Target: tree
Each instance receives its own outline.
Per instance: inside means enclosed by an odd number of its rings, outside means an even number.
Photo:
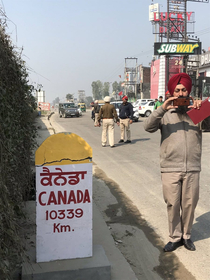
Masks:
[[[123,82],[119,82],[119,83],[116,81],[112,83],[112,87],[114,92],[118,94],[121,90],[122,91],[121,83]]]
[[[102,95],[103,99],[105,96],[109,96],[109,91],[110,83],[109,82],[105,82],[103,86],[103,90]]]
[[[0,35],[0,102],[1,106],[0,123],[0,153],[1,157],[0,162],[0,251],[0,279],[13,279],[12,275],[16,269],[18,263],[24,261],[19,259],[23,256],[23,244],[21,240],[22,233],[20,233],[20,228],[22,227],[24,219],[24,200],[28,200],[30,194],[32,194],[32,182],[34,182],[34,174],[32,173],[31,164],[32,156],[37,145],[35,140],[36,136],[36,125],[34,122],[36,111],[36,102],[33,93],[34,87],[28,84],[28,74],[22,59],[22,55],[13,44],[10,37],[6,34],[5,29],[7,25],[6,16],[4,20],[1,20]]]
[[[69,101],[75,100],[74,99],[74,95],[69,93],[66,95],[66,100]]]
[[[119,92],[123,91],[123,87],[121,87],[122,82],[120,81],[119,83],[116,81],[112,83],[113,92],[115,92],[115,97],[117,100],[119,96],[118,95]]]
[[[59,103],[60,102],[60,98],[58,97],[56,97],[55,100],[55,104]]]
[[[87,105],[88,107],[92,101],[93,103],[93,97],[91,96],[87,96],[86,98],[86,102],[85,102]]]
[[[92,87],[92,89],[93,99],[96,100],[102,99],[103,84],[102,82],[98,80],[99,81],[93,81],[91,85]]]

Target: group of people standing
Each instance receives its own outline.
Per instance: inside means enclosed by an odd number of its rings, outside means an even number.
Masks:
[[[185,73],[180,73],[173,76],[168,83],[168,91],[164,103],[161,96],[155,105],[155,109],[149,117],[145,120],[144,125],[145,130],[151,133],[160,130],[161,135],[160,154],[160,163],[163,194],[167,207],[169,231],[169,241],[163,248],[164,252],[170,252],[175,250],[182,245],[187,249],[195,252],[196,248],[191,238],[191,231],[193,223],[195,209],[199,198],[199,180],[201,168],[202,132],[210,123],[210,116],[198,124],[194,124],[187,113],[189,109],[202,110],[202,100],[193,100],[193,104],[189,106],[174,106],[173,102],[175,99],[189,96],[192,88],[192,81],[189,75]],[[120,107],[119,114],[119,118],[114,105],[110,105],[110,97],[106,96],[104,100],[105,104],[100,109],[98,113],[96,109],[95,125],[99,126],[102,118],[103,119],[102,142],[102,146],[105,147],[107,143],[107,130],[109,134],[109,142],[111,147],[114,147],[114,120],[120,125],[121,133],[120,143],[125,141],[124,135],[126,130],[127,136],[125,143],[131,143],[130,132],[130,124],[132,123],[133,111],[133,107],[128,101],[127,95],[123,97],[123,102]]]
[[[95,114],[95,121],[94,125],[97,126],[101,126],[101,121],[103,118],[102,131],[102,147],[106,147],[107,143],[107,135],[108,133],[109,144],[111,148],[115,147],[114,140],[114,123],[115,121],[119,127],[120,125],[121,136],[119,142],[120,143],[131,143],[131,139],[130,124],[132,124],[133,114],[133,106],[128,101],[128,97],[126,96],[125,95],[122,99],[123,103],[120,105],[119,112],[119,118],[118,116],[114,105],[110,104],[111,98],[112,97],[107,96],[104,98],[105,106],[104,104],[101,108],[98,104],[98,100],[95,101],[93,108],[93,110]],[[125,135],[127,136],[127,140],[125,142]]]

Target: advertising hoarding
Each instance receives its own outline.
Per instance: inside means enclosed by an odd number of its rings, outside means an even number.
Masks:
[[[189,0],[187,1],[194,2],[207,3],[209,3],[209,0]],[[181,1],[184,2],[184,0]]]
[[[154,55],[166,55],[170,54],[175,55],[188,55],[186,54],[194,55],[201,54],[201,42],[191,43],[188,42],[184,43],[178,43],[173,42],[169,43],[155,43],[154,46]]]
[[[200,65],[203,66],[210,66],[210,52],[203,54],[200,56]]]
[[[159,4],[158,3],[156,4],[149,5],[149,21],[154,21],[154,13],[157,13],[157,20],[159,17]]]
[[[192,2],[196,2],[205,3],[209,3],[209,0],[187,0],[189,3],[189,1]],[[185,0],[180,0],[178,1],[171,1],[174,2],[185,2]]]
[[[45,102],[45,91],[43,91],[39,90],[41,91],[36,91],[36,98],[37,102]]]
[[[43,102],[39,102],[38,105],[39,108],[40,106],[41,110],[45,111],[49,111],[50,109],[50,103]]]

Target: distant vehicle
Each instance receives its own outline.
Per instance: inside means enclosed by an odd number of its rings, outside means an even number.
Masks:
[[[79,114],[81,116],[82,116],[82,112],[81,108],[78,108]]]
[[[140,104],[138,111],[140,116],[144,117],[144,116],[148,117],[154,110],[155,101],[150,101],[146,102],[141,103],[141,106]]]
[[[139,118],[139,111],[138,107],[133,107],[133,120],[136,122],[138,122]]]
[[[156,101],[153,99],[137,99],[136,101],[132,103],[133,107],[138,107],[142,105],[140,104],[150,101]]]
[[[133,108],[133,121],[138,122],[139,116],[138,108]],[[118,115],[119,117],[119,109],[120,105],[124,102],[122,101],[116,101],[109,103],[114,105]]]
[[[78,103],[78,108],[80,108],[82,112],[86,112],[86,104],[84,103]]]
[[[112,101],[114,102],[110,102],[110,104],[114,105],[118,115],[119,117],[119,111],[120,105],[124,102],[122,101]]]
[[[59,114],[60,118],[63,117],[65,118],[69,116],[72,117],[74,116],[79,117],[80,115],[78,108],[75,104],[76,103],[70,102],[68,103],[59,103]]]

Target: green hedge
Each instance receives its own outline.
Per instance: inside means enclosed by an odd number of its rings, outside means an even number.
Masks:
[[[28,195],[32,176],[31,165],[31,161],[32,151],[35,145],[36,133],[33,117],[33,113],[36,108],[35,98],[32,94],[32,87],[28,83],[28,74],[20,55],[16,50],[6,32],[4,27],[0,26],[0,118],[0,279],[11,279],[11,276],[18,259],[21,257],[23,252],[18,231],[20,218],[22,214],[21,206],[23,201],[26,200]]]

